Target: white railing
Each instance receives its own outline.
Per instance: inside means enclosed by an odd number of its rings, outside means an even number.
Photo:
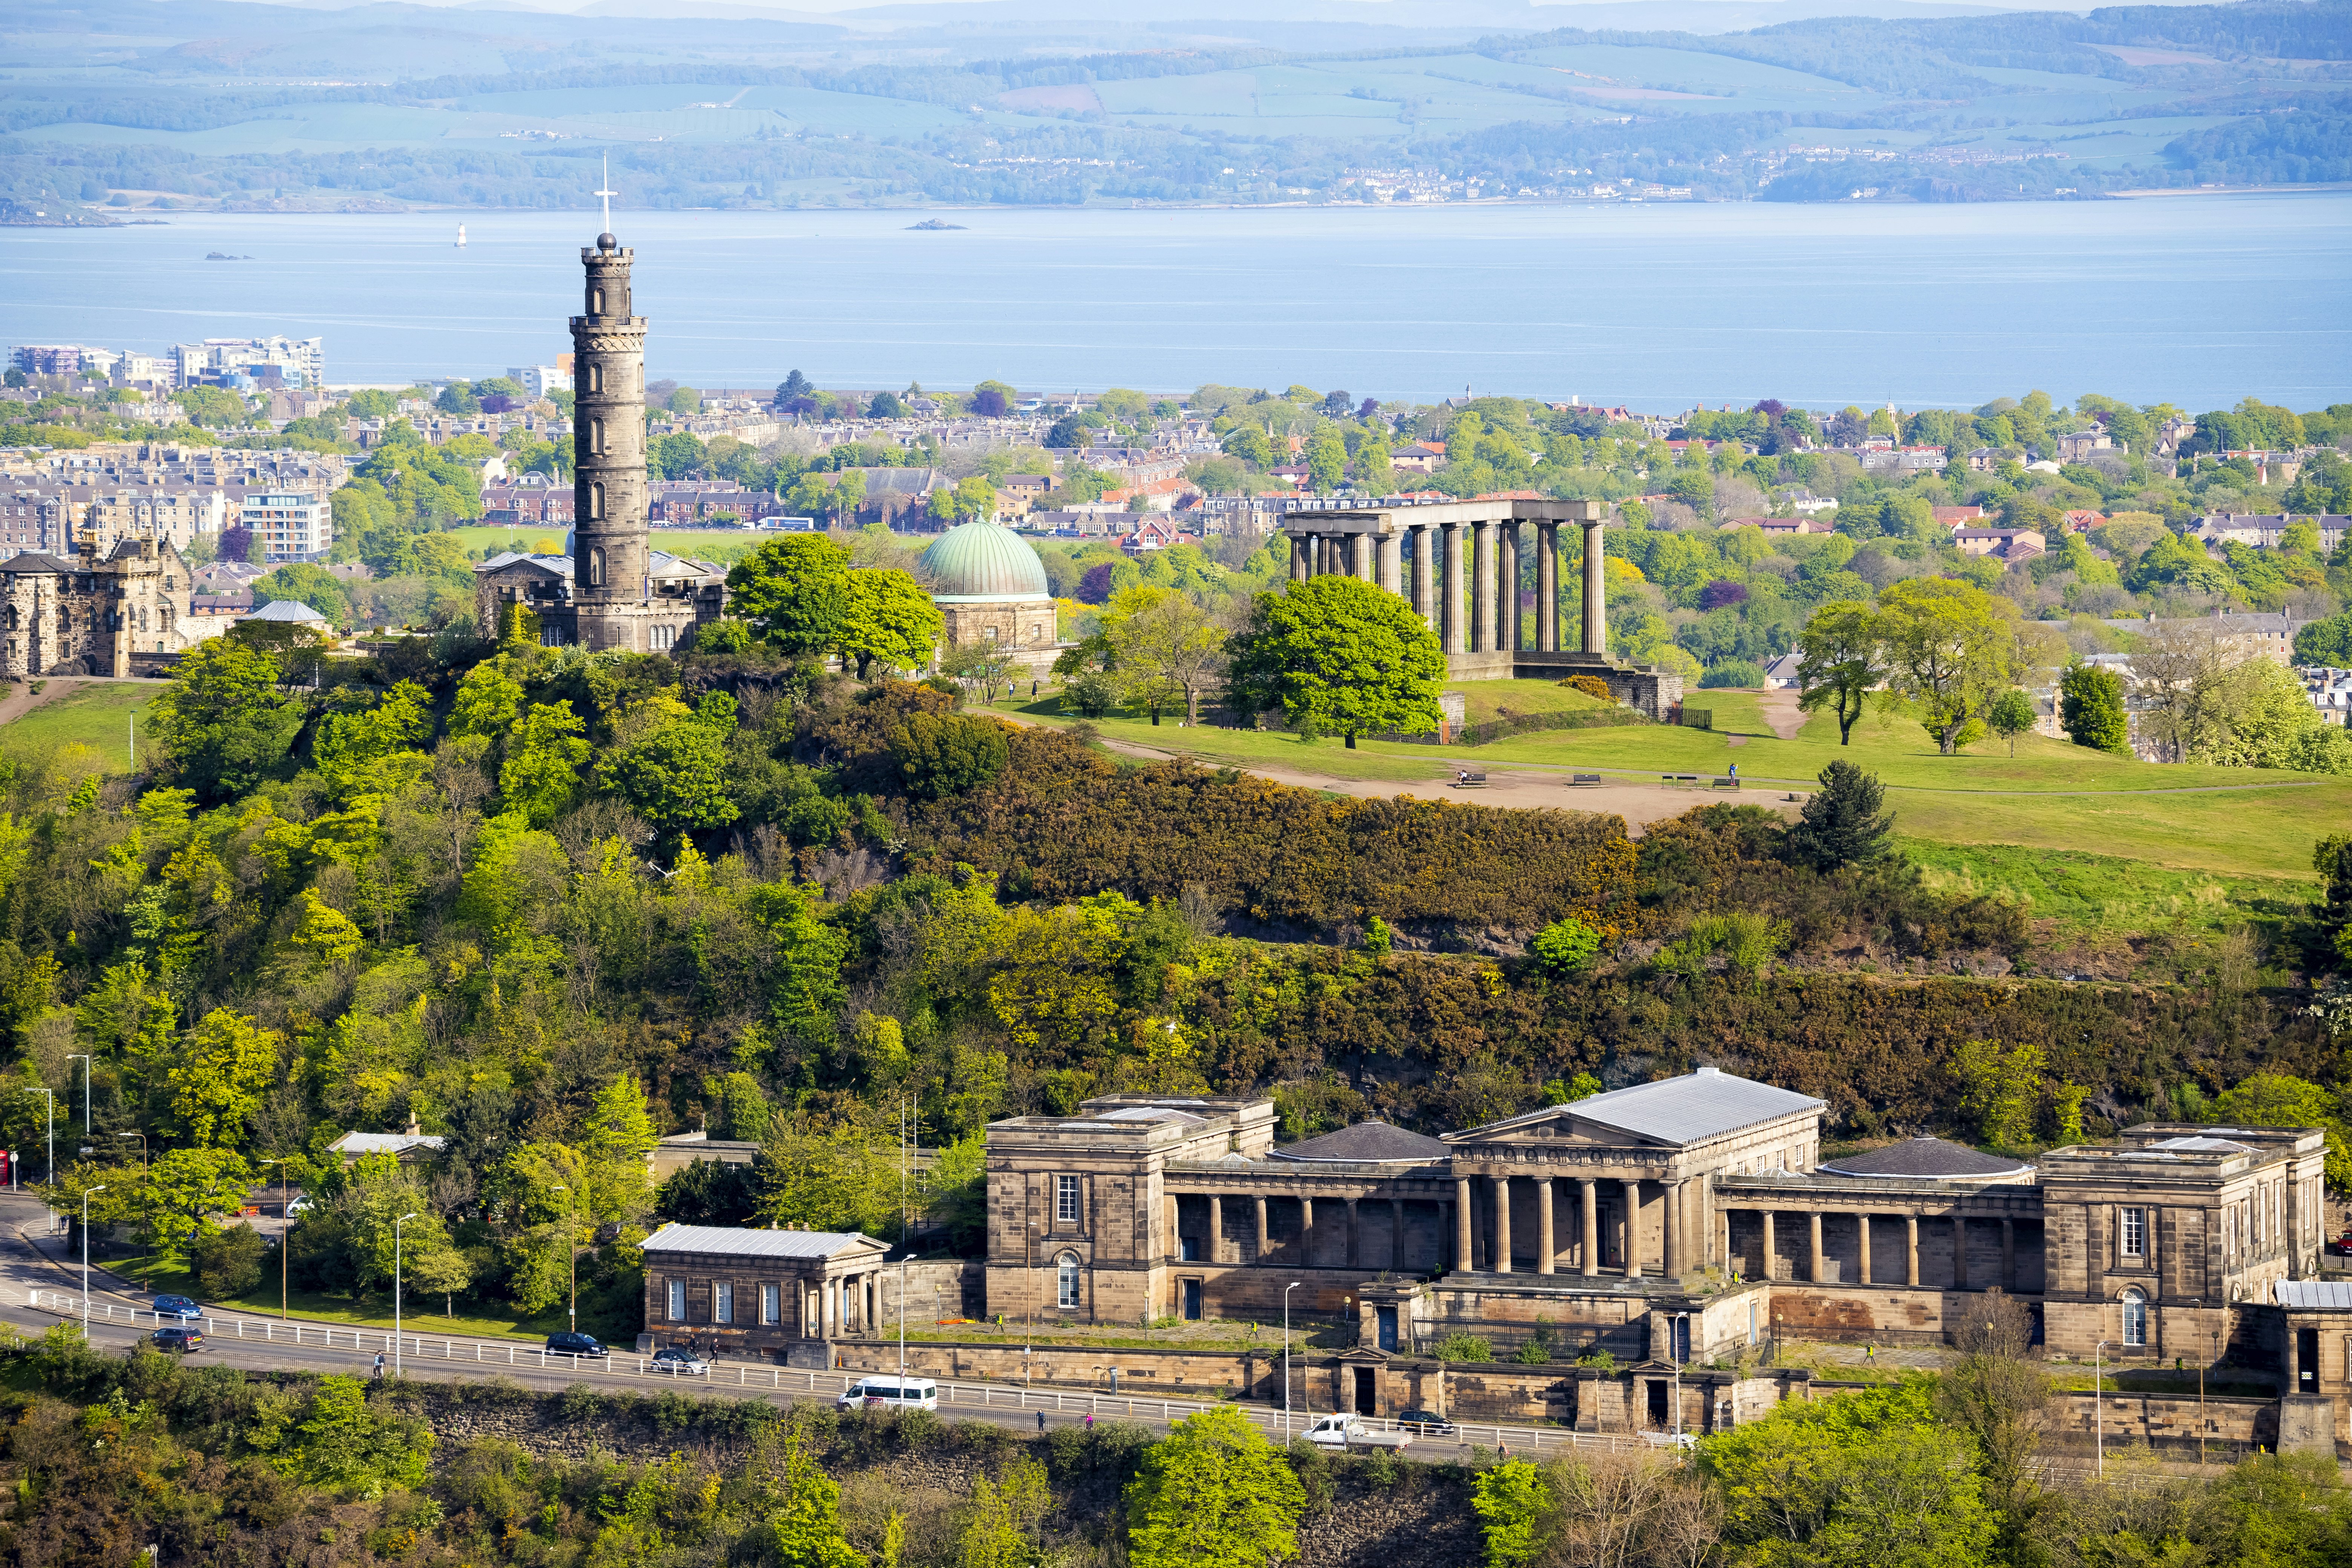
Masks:
[[[393,1332],[299,1321],[203,1314],[195,1321],[93,1298],[87,1303],[89,1321],[135,1328],[195,1325],[210,1340],[273,1344],[467,1366],[598,1373],[625,1377],[670,1377],[651,1356],[634,1353],[587,1356],[513,1343],[403,1331]],[[1319,1413],[1214,1402],[1163,1399],[1081,1390],[1039,1389],[1020,1385],[939,1382],[939,1404],[950,1406],[1172,1421],[1213,1409],[1236,1409],[1276,1439],[1305,1435]],[[896,1377],[885,1369],[864,1371],[792,1369],[772,1363],[723,1363],[706,1358],[706,1386],[836,1397],[867,1377]],[[1641,1438],[1540,1427],[1457,1424],[1450,1435],[1459,1443],[1518,1447],[1527,1452],[1639,1445]],[[84,1300],[72,1292],[27,1289],[26,1305],[70,1320],[83,1316]],[[1408,1429],[1421,1436],[1420,1424],[1401,1424],[1392,1417],[1361,1416],[1356,1425],[1369,1433],[1391,1434]]]

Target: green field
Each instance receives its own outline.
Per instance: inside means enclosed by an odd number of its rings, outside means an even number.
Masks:
[[[0,729],[0,744],[9,749],[39,749],[73,744],[91,745],[105,760],[110,772],[127,772],[131,763],[131,721],[135,715],[143,722],[146,707],[161,689],[159,682],[96,682],[44,703]]]
[[[728,564],[749,553],[772,534],[739,530],[654,530],[649,534],[651,547],[664,552]],[[512,550],[539,553],[561,553],[567,530],[560,526],[525,525],[515,527],[475,524],[446,531],[469,551],[499,552]]]

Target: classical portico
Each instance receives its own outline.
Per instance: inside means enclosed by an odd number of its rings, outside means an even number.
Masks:
[[[1293,582],[1323,575],[1350,575],[1410,599],[1415,611],[1439,637],[1452,679],[1558,679],[1586,673],[1607,681],[1614,696],[1657,718],[1681,700],[1679,675],[1612,660],[1607,651],[1603,535],[1608,507],[1596,500],[1496,499],[1444,503],[1335,508],[1291,512],[1284,519]],[[1581,532],[1581,624],[1563,637],[1558,578],[1563,527]],[[1521,549],[1533,548],[1536,581],[1531,627],[1521,603]]]

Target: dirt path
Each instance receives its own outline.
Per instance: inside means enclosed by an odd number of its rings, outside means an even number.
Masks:
[[[8,696],[0,700],[0,725],[5,725],[35,709],[59,699],[85,686],[98,683],[93,677],[47,677],[39,679],[44,689],[37,694],[31,691],[32,680],[15,681]]]
[[[1809,717],[1799,705],[1799,693],[1794,688],[1764,690],[1758,694],[1759,706],[1766,721],[1777,738],[1783,741],[1794,741]]]

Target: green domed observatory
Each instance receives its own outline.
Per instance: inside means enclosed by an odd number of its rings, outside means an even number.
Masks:
[[[944,641],[949,647],[991,642],[1013,649],[1021,662],[1042,673],[1059,653],[1056,611],[1045,567],[1034,549],[1013,531],[992,521],[971,521],[950,530],[926,549],[919,562],[942,616]]]

